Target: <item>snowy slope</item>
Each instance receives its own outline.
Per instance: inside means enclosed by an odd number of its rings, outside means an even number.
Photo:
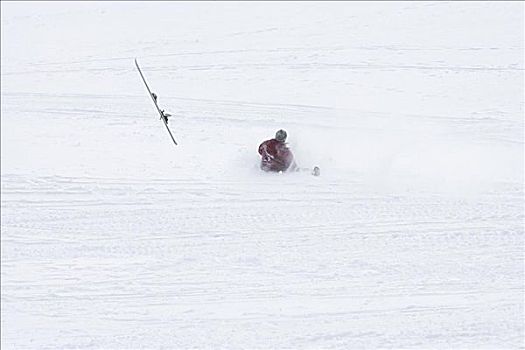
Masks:
[[[128,348],[408,348],[515,349],[524,347],[524,191],[523,187],[524,105],[524,5],[519,2],[240,2],[2,3],[1,108],[1,349]],[[301,167],[321,166],[321,178],[306,174],[262,174],[258,168],[257,146],[281,127],[288,131],[290,144]],[[174,115],[169,123],[180,146],[173,146],[133,65],[136,56],[162,108]]]

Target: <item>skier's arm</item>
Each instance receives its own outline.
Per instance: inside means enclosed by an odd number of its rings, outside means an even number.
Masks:
[[[262,157],[263,153],[267,153],[266,149],[267,147],[266,143],[264,142],[259,146],[258,151],[258,152]]]
[[[282,150],[280,155],[280,159],[282,159],[282,163],[287,167],[287,170],[294,170],[297,166],[294,159],[293,153],[287,148],[286,148]]]

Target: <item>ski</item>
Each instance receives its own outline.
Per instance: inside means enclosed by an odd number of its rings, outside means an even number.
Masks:
[[[178,145],[175,139],[168,126],[168,119],[171,115],[165,112],[159,108],[157,101],[157,95],[151,91],[141,70],[138,64],[137,59],[135,59],[135,64],[144,83],[147,89],[149,94],[152,99],[155,106],[160,116],[160,118],[163,122],[172,140],[175,145]]]
[[[303,172],[309,172],[311,175],[316,176],[320,176],[320,168],[317,166],[312,167],[314,168],[310,168],[302,167],[296,168],[296,171]]]
[[[317,165],[312,168],[300,167],[295,167],[295,170],[291,170],[293,171],[300,172],[309,172],[314,176],[320,176],[320,169]],[[284,163],[280,161],[271,155],[267,152],[266,148],[263,148],[265,155],[265,157],[267,157],[280,164],[284,165]]]

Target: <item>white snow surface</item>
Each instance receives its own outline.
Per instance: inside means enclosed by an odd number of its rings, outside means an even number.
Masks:
[[[227,349],[523,349],[524,345],[524,2],[9,2],[1,1],[1,349],[135,349],[140,348]],[[290,145],[300,166],[322,168],[320,178],[307,173],[265,174],[258,169],[257,145],[281,128],[288,131]],[[133,64],[136,57],[161,107],[173,115],[169,124],[180,146],[173,145]]]

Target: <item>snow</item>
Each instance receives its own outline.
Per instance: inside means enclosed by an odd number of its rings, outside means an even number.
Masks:
[[[524,7],[523,2],[1,2],[1,349],[122,349],[141,348],[260,349],[397,348],[516,349],[524,347]],[[257,146],[281,128],[288,131],[290,145],[300,166],[322,168],[320,178],[305,173],[267,174],[258,170]],[[174,146],[159,118],[133,63],[136,57],[161,107],[174,116],[168,122],[180,146]]]

